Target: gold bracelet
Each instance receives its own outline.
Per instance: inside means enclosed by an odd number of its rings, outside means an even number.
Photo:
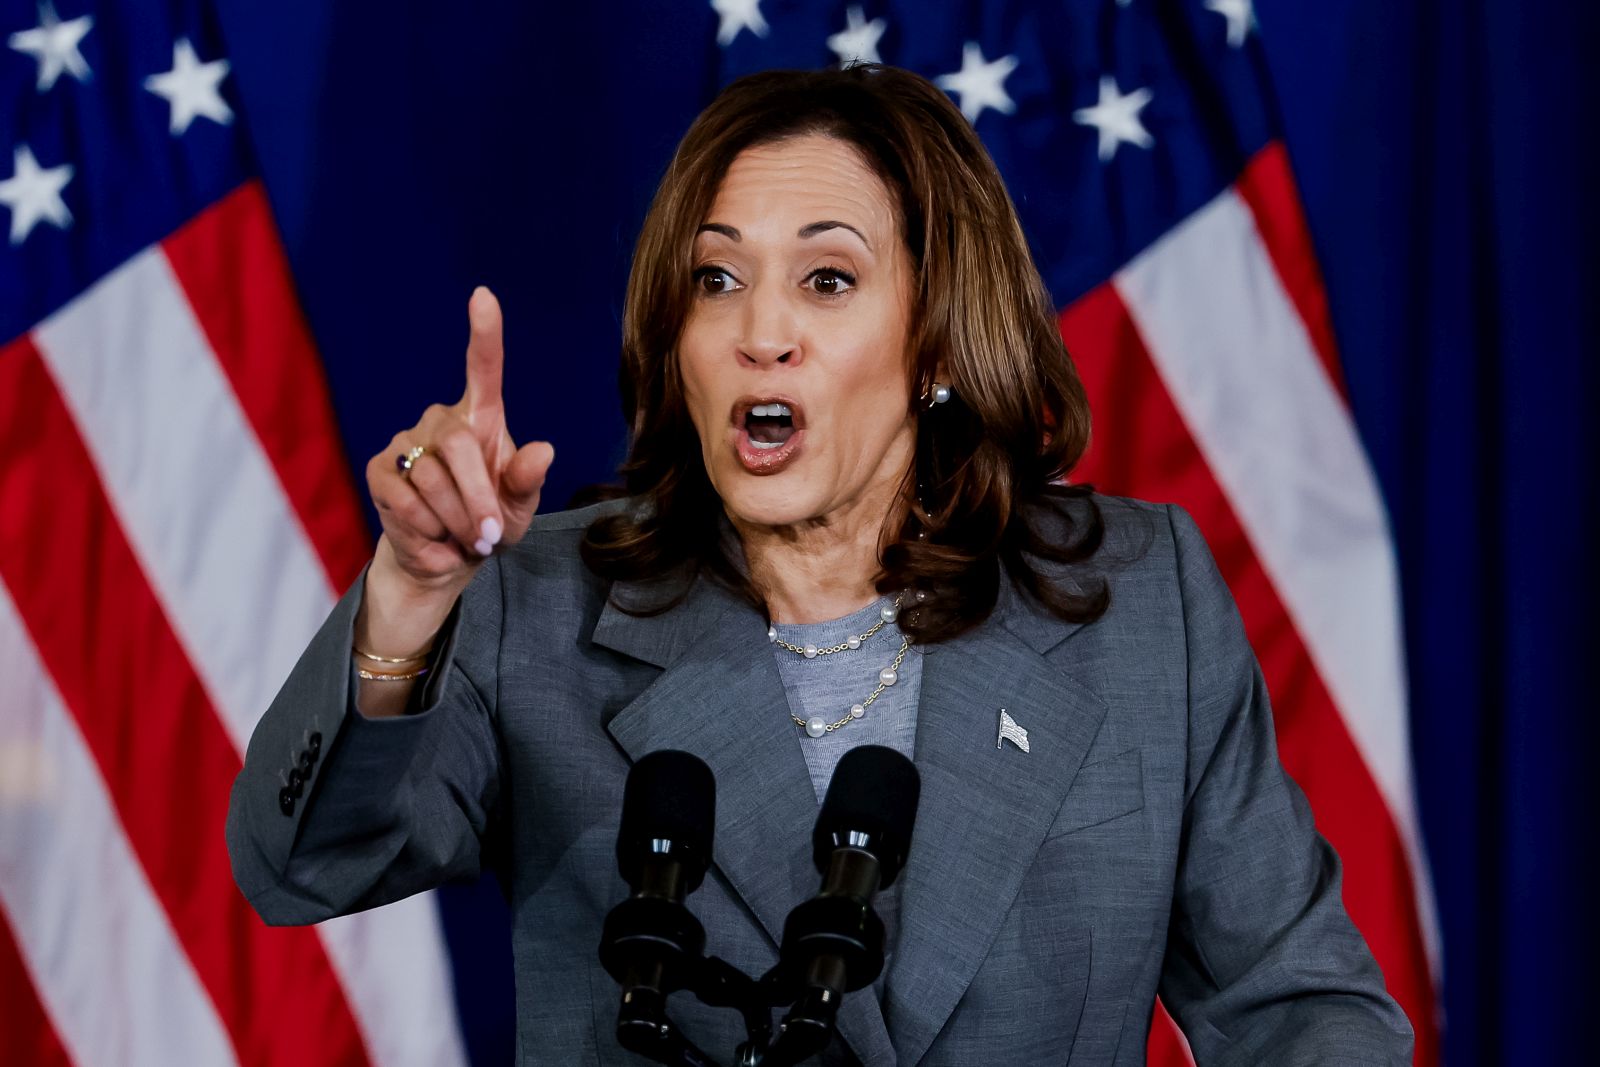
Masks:
[[[410,657],[398,658],[382,657],[353,646],[353,654],[374,662],[397,665],[425,661],[430,653],[431,649]]]
[[[358,667],[357,672],[359,678],[372,681],[387,682],[416,679],[426,674],[429,669],[425,667],[409,673],[392,673],[374,672]]]

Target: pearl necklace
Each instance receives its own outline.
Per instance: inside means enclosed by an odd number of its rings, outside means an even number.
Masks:
[[[902,643],[891,664],[880,670],[877,685],[870,694],[861,701],[850,706],[845,715],[835,722],[829,723],[822,715],[813,715],[806,720],[792,714],[790,718],[812,738],[819,738],[864,716],[867,708],[889,687],[897,682],[900,668],[909,649],[910,637],[903,637]],[[857,649],[885,625],[896,620],[904,597],[897,597],[894,604],[881,607],[879,621],[863,633],[850,636],[844,642],[824,648],[811,644],[800,646],[784,641],[779,637],[775,626],[769,626],[768,638],[771,643],[809,659]]]
[[[775,626],[769,626],[767,634],[769,641],[784,649],[808,659],[834,654],[848,650],[856,650],[868,639],[877,633],[885,624],[896,620],[903,600],[903,596],[897,598],[893,604],[880,607],[880,620],[862,634],[849,636],[845,641],[832,646],[821,648],[813,644],[799,646],[781,639]]]
[[[894,685],[898,678],[898,672],[910,645],[910,637],[904,637],[902,644],[891,664],[880,670],[878,684],[871,693],[861,702],[851,705],[844,717],[833,723],[828,723],[822,715],[815,715],[803,720],[791,713],[791,717],[795,724],[804,728],[809,737],[818,738],[864,716],[866,710],[882,693],[888,687]]]

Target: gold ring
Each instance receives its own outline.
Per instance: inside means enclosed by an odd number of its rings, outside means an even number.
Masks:
[[[412,448],[397,457],[396,465],[401,475],[408,477],[417,460],[428,451],[426,447],[418,445]]]

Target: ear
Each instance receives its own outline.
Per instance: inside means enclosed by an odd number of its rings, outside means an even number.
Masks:
[[[938,359],[930,372],[924,372],[922,361],[917,361],[912,368],[912,395],[919,405],[926,405],[932,388],[935,383],[949,384],[948,369],[944,359]]]

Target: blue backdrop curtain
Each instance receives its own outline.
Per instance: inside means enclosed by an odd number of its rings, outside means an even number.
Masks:
[[[1447,1065],[1580,1061],[1596,929],[1584,864],[1594,850],[1588,823],[1598,729],[1586,658],[1595,639],[1596,428],[1597,169],[1591,139],[1599,16],[1589,5],[1352,2],[1327,5],[1257,0],[1256,13],[1328,292],[1353,408],[1386,496],[1400,553],[1420,802],[1444,934]],[[607,477],[623,453],[614,371],[622,289],[636,229],[671,148],[715,86],[714,17],[706,3],[394,5],[219,1],[236,84],[357,469],[428,404],[460,394],[465,296],[480,281],[499,291],[507,314],[506,390],[514,435],[555,439],[561,450],[546,497],[553,507],[580,485]],[[450,889],[444,903],[470,1048],[478,1064],[509,1062],[511,995],[503,908],[486,885]]]
[[[1595,390],[1596,156],[1580,127],[1595,99],[1592,57],[1600,39],[1593,7],[1489,3],[1354,6],[1331,23],[1286,3],[1258,5],[1315,240],[1323,260],[1354,411],[1385,492],[1400,552],[1420,803],[1443,925],[1447,1065],[1575,1062],[1586,1059],[1584,1035],[1597,930],[1585,860],[1593,852],[1588,781],[1597,738],[1588,658],[1595,640],[1596,562],[1589,538],[1597,520]]]

